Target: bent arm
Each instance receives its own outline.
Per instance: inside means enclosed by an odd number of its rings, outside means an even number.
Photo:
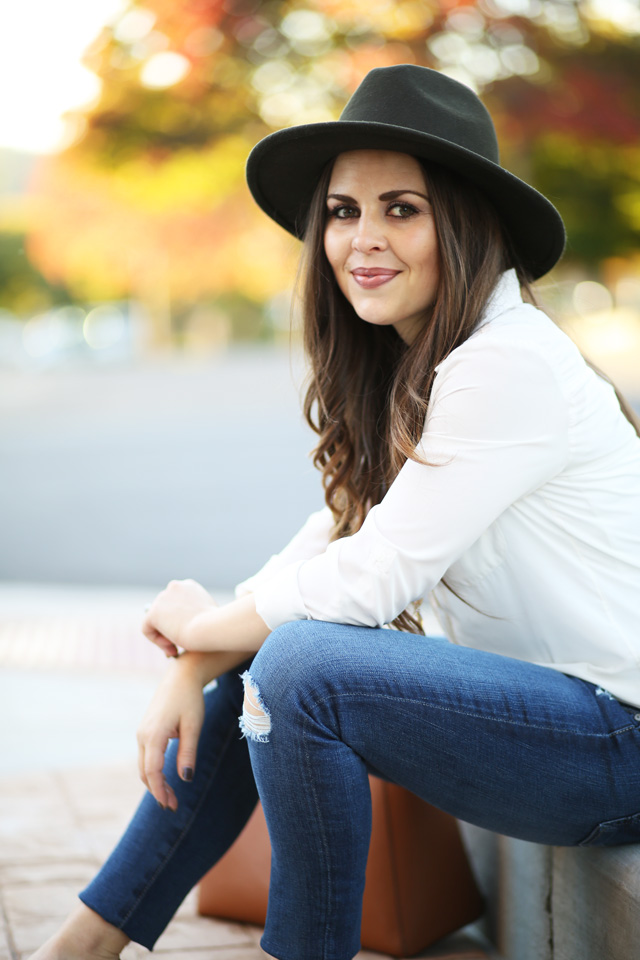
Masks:
[[[544,355],[524,343],[493,343],[489,341],[470,345],[442,365],[434,387],[423,437],[416,451],[428,463],[406,462],[383,500],[370,510],[360,531],[330,543],[322,555],[289,565],[256,590],[256,611],[272,629],[293,619],[313,619],[376,627],[390,622],[412,602],[426,595],[440,581],[450,567],[506,509],[562,471],[568,460],[568,407],[565,395]]]
[[[507,508],[563,470],[568,458],[568,407],[564,392],[544,356],[524,344],[487,344],[443,365],[433,395],[425,431],[417,452],[428,462],[407,461],[382,502],[372,508],[359,532],[329,543],[323,553],[288,564],[256,587],[255,592],[218,609],[202,611],[188,626],[181,644],[191,650],[258,649],[272,628],[294,619],[313,619],[369,626],[388,624],[412,602],[427,594],[442,578],[448,569]]]
[[[162,649],[167,656],[176,657],[180,648],[190,651],[217,653],[216,657],[200,659],[189,665],[205,682],[236,665],[258,650],[270,632],[264,620],[257,614],[253,595],[249,594],[219,607],[202,585],[192,580],[173,580],[156,597],[147,612],[142,625],[142,632]]]
[[[212,607],[199,613],[185,625],[184,634],[181,638],[181,646],[190,651],[215,651],[214,657],[223,651],[230,661],[234,661],[228,669],[240,663],[250,655],[258,650],[271,631],[257,611],[253,594],[248,594],[219,607]],[[201,661],[200,669],[206,671],[209,662],[206,658]]]

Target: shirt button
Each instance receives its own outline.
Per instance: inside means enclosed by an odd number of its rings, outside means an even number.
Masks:
[[[640,713],[636,713],[634,716],[634,720],[636,721],[640,721]]]

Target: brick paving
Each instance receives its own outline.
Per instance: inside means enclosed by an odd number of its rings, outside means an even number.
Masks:
[[[0,960],[24,960],[54,932],[75,904],[78,890],[93,876],[119,836],[143,791],[134,764],[42,773],[0,780],[0,893],[2,905],[0,916]],[[263,960],[264,956],[258,945],[259,931],[251,927],[206,919],[196,916],[195,896],[192,892],[155,948],[162,960],[194,959],[203,960]],[[124,960],[138,960],[150,952],[132,943],[122,954]]]
[[[121,833],[143,790],[134,764],[48,772],[0,779],[0,960],[25,960],[55,931],[76,902],[76,893],[94,874]],[[266,960],[259,944],[260,930],[254,927],[199,917],[196,912],[196,891],[189,895],[153,951],[162,960]],[[449,938],[422,956],[445,960],[486,960],[487,956],[472,932]],[[150,952],[133,943],[124,950],[122,960],[142,960]],[[386,960],[380,955],[362,951],[358,960]]]

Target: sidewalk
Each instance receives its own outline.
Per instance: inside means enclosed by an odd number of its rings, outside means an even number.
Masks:
[[[0,584],[0,663],[4,688],[0,693],[0,727],[4,741],[0,774],[0,960],[26,960],[58,926],[75,904],[77,891],[92,877],[117,840],[144,790],[138,779],[135,758],[135,725],[165,664],[152,647],[140,641],[138,625],[147,594],[139,591],[75,590]],[[264,960],[257,928],[197,917],[194,891],[187,899],[154,950],[161,960]],[[423,957],[457,960],[489,960],[477,937],[470,932],[449,938]],[[148,955],[147,949],[131,944],[122,954],[123,960],[137,960]],[[385,960],[381,955],[361,953],[362,960]],[[109,741],[113,750],[105,762],[103,746]],[[24,723],[30,716],[33,729],[25,732]],[[15,710],[21,703],[24,711],[16,717]],[[113,724],[117,714],[124,723]]]
[[[134,763],[124,765],[40,773],[0,780],[0,885],[4,922],[0,921],[0,960],[25,960],[58,926],[75,904],[77,891],[92,877],[115,843],[142,793]],[[260,929],[248,926],[217,921],[196,916],[195,892],[191,893],[154,949],[160,960],[265,960],[259,945]],[[472,935],[459,935],[442,942],[439,948],[426,952],[423,956],[461,960],[484,960],[487,956]],[[138,960],[151,954],[139,945],[131,944],[122,954],[123,960]],[[385,960],[381,955],[361,952],[360,960]]]

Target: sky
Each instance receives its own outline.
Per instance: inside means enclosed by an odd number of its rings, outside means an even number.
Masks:
[[[0,6],[0,146],[36,153],[51,152],[64,146],[66,126],[61,115],[67,110],[92,100],[99,94],[99,80],[81,64],[82,53],[105,25],[126,5],[125,0],[6,0]]]

